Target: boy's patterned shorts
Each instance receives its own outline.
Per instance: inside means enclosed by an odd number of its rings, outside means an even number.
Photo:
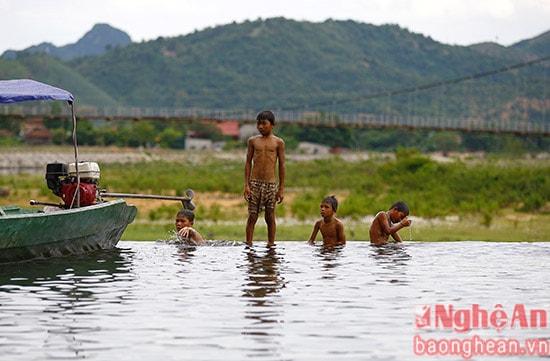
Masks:
[[[266,209],[274,209],[277,201],[277,196],[278,186],[276,182],[265,181],[261,180],[250,180],[250,186],[251,194],[248,203],[248,213],[259,213]]]

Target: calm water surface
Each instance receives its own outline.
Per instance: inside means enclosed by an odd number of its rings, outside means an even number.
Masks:
[[[466,333],[434,325],[435,316],[431,316],[431,327],[416,328],[415,317],[422,310],[451,305],[456,309],[469,310],[476,304],[490,315],[496,310],[506,311],[509,321],[517,305],[523,305],[526,310],[543,309],[550,313],[550,278],[548,274],[550,243],[498,243],[476,242],[437,243],[407,242],[401,245],[374,247],[365,242],[349,242],[344,248],[328,250],[297,242],[280,242],[270,250],[261,242],[251,249],[232,244],[185,248],[168,244],[122,241],[115,250],[97,252],[84,256],[45,260],[0,266],[0,355],[6,360],[384,360],[462,360],[460,355],[442,356],[416,355],[414,337],[439,340],[455,338],[512,338],[522,341],[533,337],[548,342],[550,326],[506,327],[498,332],[493,326],[475,327]],[[507,356],[506,360],[540,359],[540,356]],[[502,360],[501,356],[473,356],[472,360]]]

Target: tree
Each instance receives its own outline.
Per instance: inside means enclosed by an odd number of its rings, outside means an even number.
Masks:
[[[155,133],[155,128],[150,122],[146,121],[139,121],[134,125],[133,130],[134,138],[138,145],[143,146],[147,146],[153,144],[155,141],[156,134]]]

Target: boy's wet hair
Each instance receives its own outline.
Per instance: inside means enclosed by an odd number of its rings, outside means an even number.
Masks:
[[[334,195],[333,195],[325,197],[322,201],[322,203],[327,203],[331,204],[332,207],[334,211],[337,211],[338,206],[338,202]]]
[[[178,212],[176,217],[181,216],[186,217],[190,222],[194,222],[195,215],[192,211],[187,209],[183,209]]]
[[[259,112],[256,119],[257,121],[268,120],[273,126],[275,123],[275,117],[272,111],[268,110],[266,110]]]
[[[409,208],[407,204],[403,201],[396,201],[390,208],[390,210],[397,207],[397,210],[406,214],[407,215],[409,215]]]

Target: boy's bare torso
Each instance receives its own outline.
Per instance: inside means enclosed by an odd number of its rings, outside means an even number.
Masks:
[[[254,165],[252,170],[251,179],[276,182],[276,166],[280,147],[281,139],[273,135],[266,137],[259,135],[251,138],[251,144],[253,148],[253,159]]]
[[[384,230],[390,227],[390,222],[388,216],[385,212],[379,212],[376,216],[369,230],[369,235],[371,243],[376,244],[383,244],[388,243],[389,238],[391,233],[388,233]]]
[[[333,246],[343,244],[343,240],[340,240],[339,232],[341,227],[344,227],[339,220],[333,217],[327,224],[323,219],[319,220],[319,228],[321,232],[323,239],[323,246]]]

